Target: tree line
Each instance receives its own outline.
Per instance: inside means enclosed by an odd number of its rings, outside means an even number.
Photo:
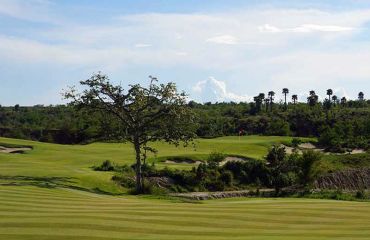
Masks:
[[[239,103],[229,102],[212,103],[208,102],[203,104],[192,101],[186,104],[196,113],[197,128],[196,132],[198,137],[208,138],[222,136],[243,134],[272,135],[286,135],[304,137],[318,137],[323,145],[339,148],[348,147],[365,147],[369,145],[367,140],[370,136],[370,101],[365,99],[363,92],[359,92],[359,98],[355,100],[341,99],[338,103],[338,98],[332,95],[332,91],[328,90],[328,98],[320,102],[315,92],[311,91],[306,103],[298,102],[297,95],[292,95],[292,102],[273,102],[274,94],[270,92],[266,98],[260,93],[254,102],[243,102]],[[108,116],[95,111],[88,111],[64,105],[50,106],[37,105],[30,107],[15,106],[11,107],[0,107],[0,136],[37,140],[41,141],[68,144],[81,143],[108,138],[113,132],[124,128],[117,123],[112,123],[112,119]],[[288,94],[289,90],[285,89],[281,92]]]

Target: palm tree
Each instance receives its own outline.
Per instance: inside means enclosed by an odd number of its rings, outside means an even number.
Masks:
[[[298,96],[295,94],[293,95],[292,96],[292,100],[295,105],[298,99]]]
[[[328,89],[327,92],[329,102],[331,102],[331,95],[333,94],[333,90],[332,89]]]
[[[307,99],[309,105],[311,106],[315,106],[318,101],[318,97],[315,92],[314,90],[311,90],[308,98]]]
[[[338,97],[335,95],[333,95],[332,98],[334,104],[337,104],[338,102]]]
[[[285,108],[287,105],[287,97],[286,99],[287,95],[288,93],[289,95],[289,89],[287,88],[283,88],[282,93],[284,94],[285,98]]]
[[[358,100],[361,101],[365,100],[364,99],[364,93],[363,92],[359,92],[358,96]]]
[[[261,110],[262,100],[260,96],[255,96],[254,99],[256,106],[257,112],[259,112]]]
[[[347,101],[346,97],[342,97],[340,101],[341,105],[344,107],[346,105]]]
[[[273,100],[275,100],[273,98],[275,94],[275,92],[273,91],[269,91],[268,94],[270,101],[270,111],[272,111]]]
[[[263,103],[265,99],[265,94],[263,93],[259,93],[258,97],[259,97],[261,105],[261,109],[263,104]]]
[[[264,93],[260,93],[258,96],[263,100],[265,99],[265,94]]]
[[[265,98],[264,101],[265,101],[266,113],[268,110],[268,108],[270,100],[269,98]]]

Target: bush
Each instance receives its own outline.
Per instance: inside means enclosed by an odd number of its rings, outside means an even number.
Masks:
[[[207,162],[209,166],[214,167],[219,165],[219,163],[225,159],[225,155],[222,153],[216,152],[212,152],[208,157]]]
[[[94,167],[95,172],[96,171],[114,171],[115,169],[115,168],[111,162],[110,160],[106,160],[100,165],[102,166]]]
[[[221,182],[222,182],[227,186],[231,186],[233,183],[233,175],[231,171],[223,171],[221,174],[220,178],[219,178]]]
[[[303,141],[299,138],[293,138],[291,143],[292,147],[297,148],[302,142]]]
[[[132,189],[136,187],[136,183],[135,178],[134,176],[122,175],[114,175],[111,179],[120,185],[126,188]]]
[[[363,190],[359,190],[358,192],[357,190],[355,197],[358,199],[367,199],[367,195],[365,191]]]

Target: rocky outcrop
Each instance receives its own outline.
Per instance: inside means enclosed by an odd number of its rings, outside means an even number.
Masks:
[[[370,167],[365,169],[351,169],[340,171],[323,176],[318,178],[314,183],[314,187],[318,189],[334,189],[349,190],[353,190],[370,189]]]

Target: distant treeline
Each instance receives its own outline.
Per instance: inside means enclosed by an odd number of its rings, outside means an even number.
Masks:
[[[279,102],[275,104],[270,94],[266,98],[261,94],[254,98],[255,102],[245,103],[197,103],[193,101],[189,102],[189,106],[193,109],[198,118],[197,136],[209,138],[230,135],[285,135],[305,137],[318,137],[320,142],[323,146],[338,150],[345,148],[368,148],[370,144],[370,100],[365,100],[362,94],[362,99],[354,100],[340,99],[330,96],[320,103],[313,92],[305,103],[297,102],[293,96],[292,103]],[[94,112],[87,112],[63,105],[53,106],[42,106],[22,107],[17,105],[13,107],[0,107],[0,136],[66,144],[82,143],[91,141],[104,139],[107,134],[113,134],[125,128],[121,126],[112,119]]]

